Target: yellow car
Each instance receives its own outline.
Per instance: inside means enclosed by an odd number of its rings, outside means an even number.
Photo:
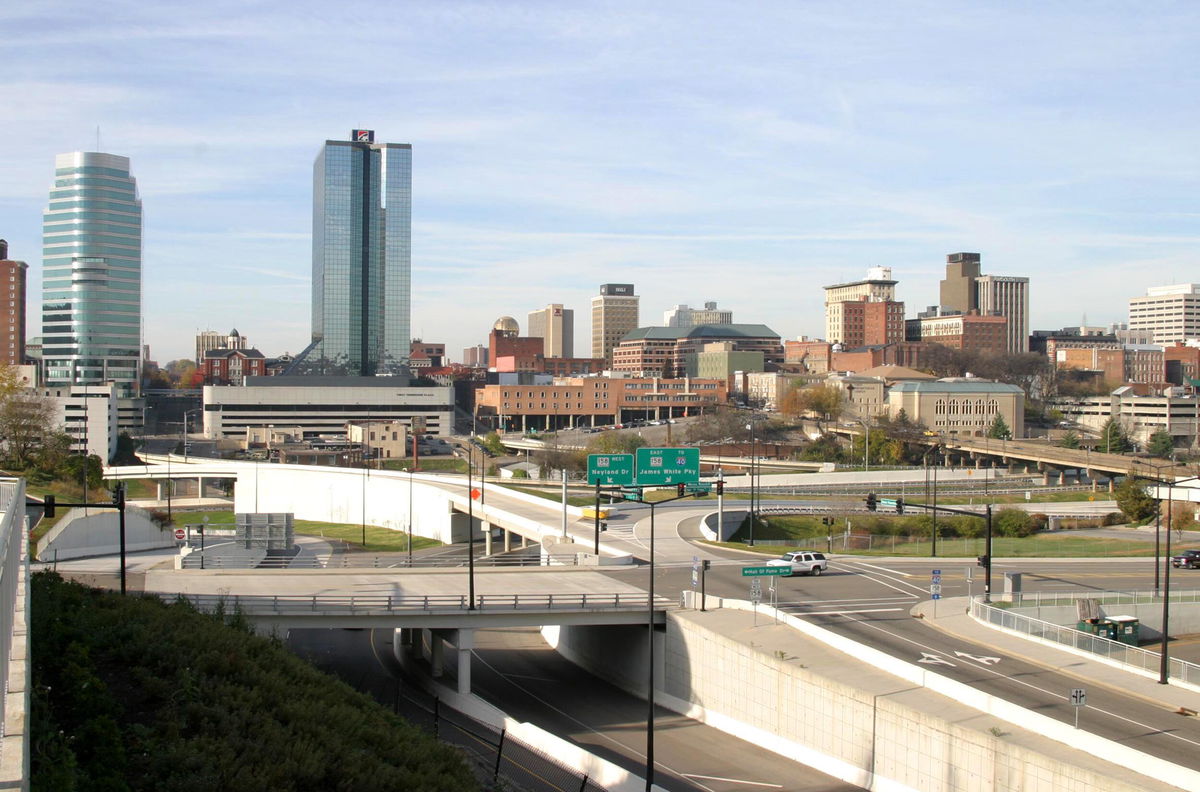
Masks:
[[[596,508],[592,507],[587,507],[582,510],[582,515],[584,518],[595,519],[597,516]],[[605,509],[601,509],[598,516],[600,520],[607,520],[609,516],[609,511]]]

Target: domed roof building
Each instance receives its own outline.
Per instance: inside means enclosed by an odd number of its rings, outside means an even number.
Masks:
[[[502,316],[493,324],[493,329],[500,331],[506,335],[515,337],[519,335],[519,326],[516,320],[509,316]]]

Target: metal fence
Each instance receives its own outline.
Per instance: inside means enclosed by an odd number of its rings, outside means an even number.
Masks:
[[[21,546],[25,520],[25,483],[23,479],[1,479],[0,484],[0,679],[3,683],[3,693],[0,697],[0,737],[4,736],[4,729],[8,708],[9,671],[15,621],[19,578],[22,552]]]
[[[971,615],[980,621],[1033,638],[1040,639],[1106,658],[1127,668],[1158,674],[1161,667],[1161,654],[1037,619],[1006,609],[984,603],[982,597],[972,597]],[[1133,597],[1147,595],[1143,593],[1124,594],[1068,594],[1048,595],[1040,604],[1069,604],[1079,599],[1096,599],[1103,603],[1126,604],[1136,601]],[[1200,665],[1174,658],[1168,657],[1168,677],[1195,685],[1200,685]],[[1185,592],[1190,598],[1177,600],[1172,591],[1171,601],[1196,602],[1196,592]],[[1021,605],[1027,604],[1035,595],[1022,596]]]
[[[930,557],[931,543],[929,536],[847,534],[840,532],[830,535],[795,539],[758,537],[753,544],[852,554],[857,553],[920,557]],[[1022,538],[993,537],[993,556],[998,560],[1011,560],[1035,557],[1077,557],[1080,553],[1078,547],[1068,543],[1058,546],[1050,543],[1055,537],[1064,536],[1069,537],[1070,532],[1054,532]],[[981,537],[939,537],[937,545],[937,558],[954,558],[973,559],[985,553],[986,539]],[[1089,556],[1104,557],[1128,557],[1131,553],[1131,546],[1153,542],[1122,539],[1109,540],[1089,538],[1087,552]],[[1153,555],[1146,555],[1148,561]]]
[[[312,595],[214,595],[161,593],[160,597],[165,601],[185,600],[202,612],[238,612],[253,616],[310,614],[335,615],[367,615],[388,614],[398,611],[442,612],[468,609],[472,601],[467,595]],[[572,593],[553,594],[477,594],[474,599],[474,610],[489,612],[523,610],[646,610],[650,603],[648,595],[642,592],[586,593]],[[673,607],[671,600],[655,597],[655,604],[661,608]]]
[[[283,569],[333,569],[440,568],[455,569],[469,566],[466,557],[414,556],[411,560],[402,552],[388,554],[348,553],[325,556],[304,555],[298,556],[264,556],[225,554],[195,551],[181,558],[181,569],[253,569],[260,570]],[[524,553],[520,550],[489,556],[477,556],[474,562],[477,566],[490,566],[516,567],[544,565],[540,556],[540,548],[531,547]],[[588,554],[578,554],[574,556],[555,556],[555,566],[584,566],[582,557]]]

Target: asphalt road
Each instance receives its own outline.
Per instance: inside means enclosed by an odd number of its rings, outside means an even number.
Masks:
[[[1089,687],[1088,707],[1079,726],[1157,757],[1200,770],[1200,722],[1115,690],[1087,685],[1088,680],[1044,668],[984,646],[950,636],[909,615],[910,607],[927,599],[931,569],[942,569],[943,595],[950,597],[982,593],[983,570],[964,560],[858,560],[844,557],[832,562],[824,576],[776,578],[777,603],[783,610],[810,618],[814,623],[909,662],[925,664],[937,672],[1066,723],[1073,723],[1075,712],[1066,700],[1072,687]],[[1150,561],[1063,561],[1005,561],[994,568],[993,593],[1001,589],[1004,571],[1022,571],[1026,591],[1080,590],[1147,590],[1153,587],[1153,568]],[[745,554],[728,554],[729,562],[715,562],[705,581],[708,594],[749,599],[749,580],[741,576],[740,567],[748,564]],[[664,595],[691,586],[691,567],[667,564],[656,574],[656,589]],[[1185,640],[1174,646],[1176,656],[1200,661],[1200,643]],[[632,585],[648,574],[644,569],[609,573]],[[1193,588],[1197,582],[1178,573],[1172,576],[1172,588]],[[769,581],[764,581],[764,603],[770,598]],[[964,572],[970,567],[976,579],[969,583]]]
[[[647,702],[591,676],[550,649],[535,629],[478,630],[471,682],[475,694],[519,720],[531,722],[644,778]],[[745,789],[815,792],[839,792],[857,788],[715,729],[659,708],[655,720],[655,783],[672,792],[732,792]],[[395,704],[399,670],[391,658],[391,633],[377,630],[293,630],[288,637],[289,648],[390,707]],[[446,646],[445,666],[456,667],[455,649]],[[531,784],[531,788],[556,789],[560,787]]]

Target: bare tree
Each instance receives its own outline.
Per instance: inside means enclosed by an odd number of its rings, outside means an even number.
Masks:
[[[3,440],[6,456],[15,468],[26,468],[32,462],[36,451],[40,449],[44,439],[53,432],[54,407],[50,399],[32,390],[24,389],[0,397],[0,436]]]

